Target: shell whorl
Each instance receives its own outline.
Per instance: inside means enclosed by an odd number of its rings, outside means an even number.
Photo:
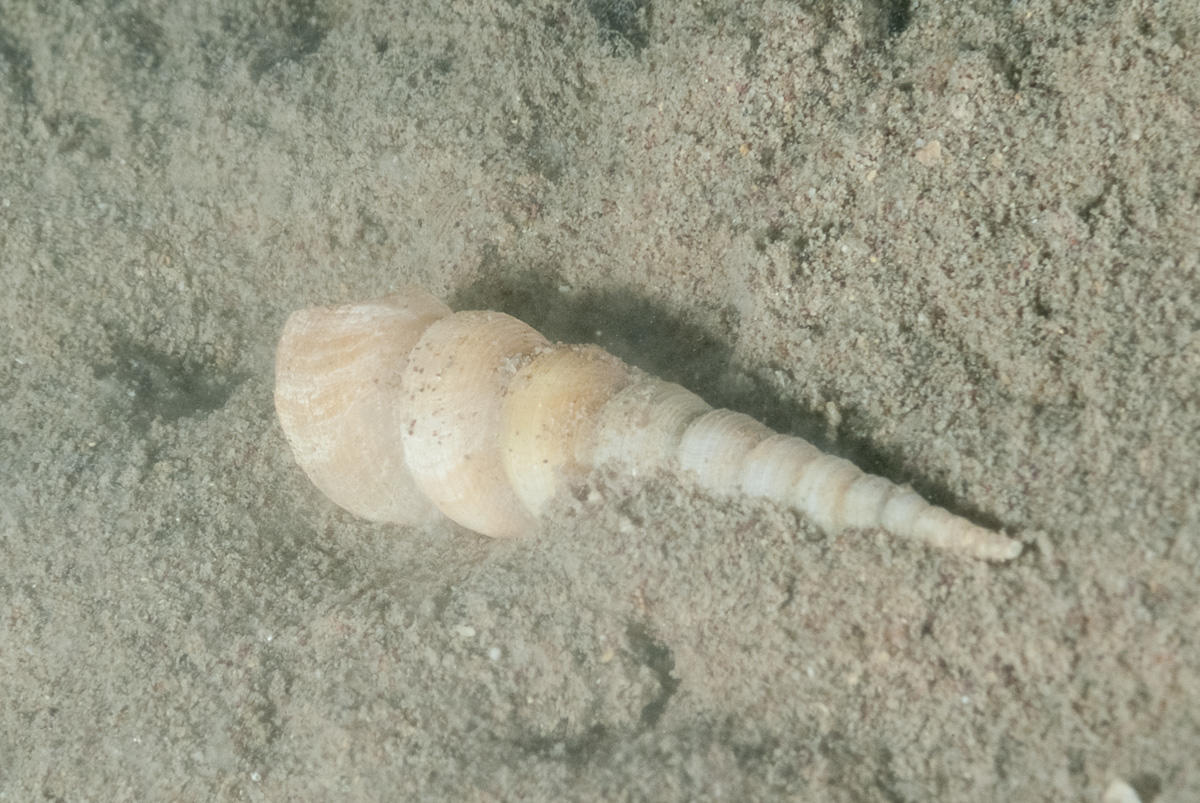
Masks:
[[[275,402],[277,415],[297,462],[316,486],[334,502],[357,515],[376,521],[421,523],[438,519],[438,510],[415,484],[406,463],[396,402],[405,361],[425,330],[435,321],[451,314],[450,309],[433,297],[415,288],[363,304],[311,308],[293,313],[287,321],[276,353]]]
[[[778,434],[746,414],[714,409],[693,393],[631,367],[596,346],[552,345],[533,328],[501,312],[452,312],[430,295],[414,288],[375,302],[297,312],[286,324],[277,359],[276,403],[282,425],[301,467],[334,502],[366,518],[411,523],[428,521],[435,508],[456,522],[484,535],[507,536],[527,531],[559,491],[600,464],[616,464],[632,475],[673,470],[717,494],[758,496],[801,511],[825,532],[876,528],[976,558],[1007,561],[1021,553],[1021,543],[929,504],[910,489],[861,471],[848,460],[826,454],[800,438]]]
[[[412,350],[404,371],[398,403],[403,410],[402,436],[408,467],[418,485],[443,513],[465,527],[489,536],[515,535],[532,527],[533,513],[520,501],[506,471],[500,436],[506,391],[521,367],[532,359],[534,352],[549,345],[544,337],[521,321],[499,312],[472,311],[452,314],[430,325]]]
[[[596,346],[560,346],[543,350],[522,368],[509,386],[504,402],[499,439],[508,480],[527,510],[540,513],[565,483],[583,476],[592,464],[587,454],[593,438],[597,414],[630,379],[630,369],[622,362]]]

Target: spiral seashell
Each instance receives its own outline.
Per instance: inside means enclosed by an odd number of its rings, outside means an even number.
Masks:
[[[875,528],[972,557],[1003,562],[1019,555],[1021,543],[926,502],[910,489],[861,471],[847,460],[824,453],[803,439],[779,434],[745,414],[712,408],[695,394],[633,368],[598,347],[554,344],[523,322],[499,312],[450,310],[423,290],[408,287],[397,294],[366,303],[304,310],[290,316],[278,347],[275,398],[279,419],[298,463],[323,493],[349,511],[373,520],[415,524],[430,521],[439,512],[467,528],[489,536],[511,536],[530,530],[555,495],[599,465],[616,464],[633,476],[655,471],[674,471],[716,494],[762,497],[800,511],[827,533]]]

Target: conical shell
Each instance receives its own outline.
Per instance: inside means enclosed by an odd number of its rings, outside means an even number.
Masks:
[[[849,528],[883,528],[897,535],[980,558],[1007,561],[1020,553],[1022,544],[927,503],[910,489],[863,472],[847,460],[822,453],[803,439],[780,435],[745,414],[713,409],[693,393],[641,373],[594,346],[554,346],[528,325],[499,312],[450,313],[425,293],[415,292],[351,308],[333,308],[298,313],[288,325],[280,349],[277,392],[278,413],[301,465],[337,503],[369,517],[411,522],[429,513],[412,489],[414,485],[445,515],[476,532],[496,536],[526,532],[562,485],[603,463],[614,463],[635,475],[661,470],[674,471],[715,493],[759,496],[799,510],[829,534]]]
[[[469,529],[490,536],[509,536],[530,530],[534,517],[524,506],[508,481],[499,437],[504,399],[510,381],[537,350],[550,345],[542,335],[521,321],[499,312],[472,311],[453,314],[430,325],[413,349],[404,371],[402,438],[408,466],[418,486],[445,515]]]
[[[426,292],[415,288],[369,303],[314,308],[293,313],[286,322],[277,351],[275,401],[278,418],[298,463],[315,485],[333,501],[358,516],[377,521],[420,524],[440,517],[436,508],[416,486],[407,468],[396,412],[405,362],[423,332],[435,321],[450,314],[450,309]]]
[[[908,536],[935,547],[959,552],[983,559],[997,561],[1011,560],[1021,553],[1021,544],[1001,534],[979,526],[942,508],[931,505],[910,489],[887,500],[878,526],[888,531]]]

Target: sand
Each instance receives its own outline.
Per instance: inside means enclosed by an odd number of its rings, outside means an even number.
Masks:
[[[607,2],[78,2],[0,2],[0,800],[1097,800],[1118,780],[1146,801],[1200,801],[1200,16],[1193,3]],[[446,523],[412,529],[361,522],[322,499],[294,464],[272,413],[273,347],[287,313],[304,306],[372,297],[415,282],[459,307],[517,313],[556,339],[599,342],[626,359],[830,448],[1028,544],[1018,561],[999,567],[964,560],[868,531],[825,537],[800,515],[762,503],[721,501],[674,477],[597,474],[556,502],[537,533],[494,543]]]

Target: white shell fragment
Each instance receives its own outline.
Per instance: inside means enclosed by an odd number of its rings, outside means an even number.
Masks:
[[[745,414],[714,409],[684,388],[649,376],[595,346],[553,345],[531,327],[501,312],[453,312],[423,290],[409,287],[394,295],[366,303],[299,311],[289,318],[277,350],[275,402],[280,422],[300,466],[326,495],[349,511],[373,520],[424,524],[440,512],[467,528],[489,536],[513,536],[529,530],[557,493],[601,464],[616,465],[634,476],[670,470],[716,494],[760,496],[803,513],[827,533],[875,528],[975,558],[1006,561],[1021,553],[1021,543],[929,504],[912,490],[863,472],[847,460],[824,453],[800,438],[778,434]]]

